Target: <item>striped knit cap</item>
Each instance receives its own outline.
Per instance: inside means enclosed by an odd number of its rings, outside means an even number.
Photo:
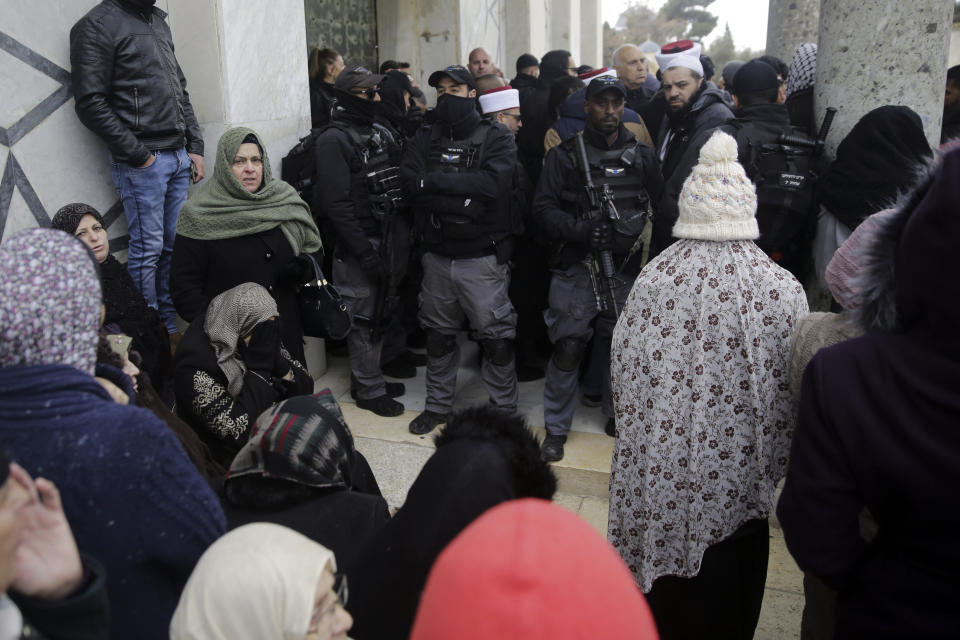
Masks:
[[[227,480],[251,474],[282,479],[317,488],[352,488],[351,470],[355,456],[354,442],[340,409],[330,390],[326,389],[311,396],[298,396],[279,403],[259,416],[252,430],[249,441],[238,453],[230,467]]]

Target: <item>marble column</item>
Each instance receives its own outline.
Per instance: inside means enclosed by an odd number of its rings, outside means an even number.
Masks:
[[[766,53],[778,57],[789,65],[797,46],[806,42],[817,42],[821,0],[769,0]]]
[[[580,8],[581,0],[554,0],[548,4],[548,19],[549,23],[548,44],[550,50],[561,49],[570,51],[577,66],[582,65],[580,47],[581,43],[580,32]]]
[[[819,42],[815,91],[815,109],[817,121],[821,122],[827,106],[839,109],[827,142],[827,154],[832,157],[837,145],[864,114],[881,105],[905,105],[916,111],[924,121],[927,137],[933,147],[939,144],[953,4],[952,0],[913,0],[909,2],[890,2],[886,0],[831,0],[823,4],[820,15]]]
[[[310,127],[310,108],[307,69],[307,47],[303,0],[272,0],[268,4],[243,0],[168,0],[169,22],[173,33],[178,59],[187,79],[191,100],[202,128],[206,147],[207,173],[211,175],[218,139],[226,129],[240,125],[252,127],[263,138],[274,172],[279,172],[281,159]]]
[[[610,62],[602,59],[603,45],[603,24],[601,16],[601,0],[580,0],[580,56],[574,59],[580,64],[587,64],[597,68],[601,67]]]
[[[530,53],[539,58],[550,49],[547,31],[547,8],[544,0],[510,0],[505,3],[504,37],[505,49],[504,58],[501,62],[501,69],[508,78],[514,77],[516,59],[524,53]]]

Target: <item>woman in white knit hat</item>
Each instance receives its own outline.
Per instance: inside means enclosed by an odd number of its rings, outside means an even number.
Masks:
[[[785,471],[795,415],[787,377],[787,362],[795,326],[808,309],[803,289],[792,275],[771,261],[752,241],[758,237],[755,189],[738,163],[735,139],[717,131],[701,149],[698,164],[683,185],[674,235],[679,239],[645,267],[637,279],[614,332],[611,369],[618,436],[614,446],[608,537],[635,575],[650,604],[662,639],[711,637],[752,639],[763,595],[769,547],[767,517],[772,508],[774,487]]]

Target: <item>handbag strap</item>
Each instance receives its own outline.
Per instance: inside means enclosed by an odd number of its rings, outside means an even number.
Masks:
[[[328,283],[324,275],[320,266],[314,257],[308,253],[300,254],[307,258],[310,262],[313,268],[314,278],[318,286],[326,286]]]

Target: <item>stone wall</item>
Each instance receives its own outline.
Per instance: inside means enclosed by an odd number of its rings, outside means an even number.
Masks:
[[[83,200],[105,213],[113,252],[125,260],[126,223],[110,178],[107,149],[77,119],[70,90],[69,29],[97,0],[4,0],[4,11],[0,13],[0,157],[0,240],[23,228],[49,225],[49,219],[62,204]],[[168,13],[177,53],[205,139],[207,173],[212,175],[217,139],[228,126],[249,125],[261,132],[277,172],[282,155],[309,129],[309,100],[306,72],[306,33],[302,0],[272,0],[268,3],[239,0],[158,0],[157,6]]]
[[[36,226],[48,226],[50,218],[60,206],[75,201],[85,201],[106,214],[114,247],[123,257],[126,247],[126,226],[110,177],[106,148],[78,122],[70,89],[69,34],[70,27],[95,4],[96,0],[50,0],[41,4],[30,0],[5,0],[0,19],[0,132],[0,241],[19,230]]]

